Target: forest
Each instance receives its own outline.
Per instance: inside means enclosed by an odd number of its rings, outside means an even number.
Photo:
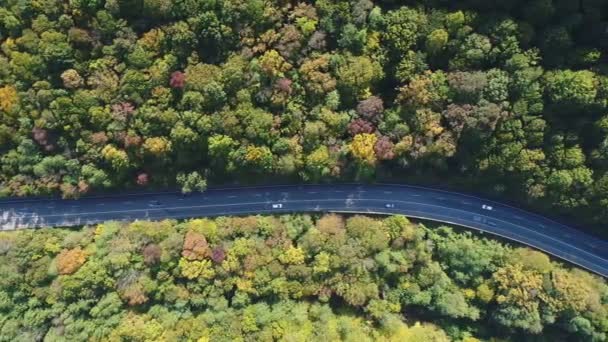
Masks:
[[[472,189],[552,213],[574,216],[579,223],[600,225],[608,219],[608,79],[606,75],[606,0],[464,0],[460,1],[420,0],[401,1],[341,0],[294,1],[278,0],[3,0],[0,9],[0,196],[61,195],[69,199],[93,192],[143,188],[182,187],[185,191],[202,190],[209,184],[246,184],[254,181],[310,182],[395,180]]]
[[[506,244],[445,226],[428,228],[403,216],[380,217],[325,215],[321,216],[299,215],[231,217],[174,221],[120,223],[110,222],[80,229],[49,229],[0,232],[0,341],[353,341],[433,342],[528,341],[606,341],[608,330],[608,286],[604,279],[551,260],[543,253]]]

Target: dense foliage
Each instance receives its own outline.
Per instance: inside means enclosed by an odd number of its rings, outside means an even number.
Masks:
[[[128,0],[62,1],[4,0],[0,15],[0,194],[33,195],[59,192],[70,198],[95,189],[180,185],[187,191],[206,188],[206,177],[216,182],[251,179],[252,173],[264,176],[256,179],[299,179],[309,181],[382,178],[403,179],[403,175],[420,175],[423,181],[436,177],[553,208],[599,221],[608,219],[608,80],[603,56],[606,46],[605,18],[608,5],[603,1],[591,0],[427,1],[318,0],[313,3],[270,0]]]
[[[541,335],[546,340],[606,341],[608,332],[608,287],[604,280],[577,269],[570,269],[551,261],[546,255],[529,249],[512,247],[467,233],[458,233],[447,227],[428,229],[399,215],[382,219],[361,216],[345,217],[330,215],[315,218],[303,216],[258,216],[159,222],[107,223],[79,230],[43,229],[0,233],[0,340],[5,341],[85,341],[237,341],[242,339],[249,341],[400,341],[421,342],[457,340],[471,342],[497,337],[516,341]]]

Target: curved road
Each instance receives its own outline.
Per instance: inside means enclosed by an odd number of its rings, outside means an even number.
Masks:
[[[70,226],[99,223],[110,220],[125,220],[179,218],[210,216],[298,212],[331,212],[397,214],[459,225],[494,234],[538,249],[608,278],[608,242],[601,240],[540,216],[498,203],[467,195],[419,187],[399,185],[363,185],[343,184],[339,185],[306,185],[211,189],[206,192],[184,196],[178,193],[154,193],[91,197],[75,200],[43,199],[12,199],[0,201],[0,226],[2,230],[57,226]],[[483,204],[492,206],[492,210],[482,209]]]

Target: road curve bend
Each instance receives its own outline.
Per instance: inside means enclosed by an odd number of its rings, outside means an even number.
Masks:
[[[373,185],[340,184],[336,185],[292,185],[214,189],[186,196],[173,192],[132,194],[109,196],[88,197],[77,200],[43,199],[8,199],[0,201],[0,229],[7,230],[42,227],[86,225],[113,220],[155,220],[159,219],[252,214],[276,214],[294,212],[326,212],[395,214],[453,224],[489,233],[530,246],[608,278],[608,242],[599,239],[535,214],[502,204],[469,195],[413,186],[384,184]],[[490,205],[491,210],[483,208]]]

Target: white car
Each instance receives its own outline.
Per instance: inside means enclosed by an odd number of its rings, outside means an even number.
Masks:
[[[283,205],[279,203],[275,203],[277,204],[272,204],[272,208],[275,209],[279,209],[283,207]]]
[[[493,210],[493,207],[485,204],[483,204],[482,207],[482,209],[487,210]]]
[[[386,203],[385,206],[385,208],[393,208],[396,206],[392,203]]]

